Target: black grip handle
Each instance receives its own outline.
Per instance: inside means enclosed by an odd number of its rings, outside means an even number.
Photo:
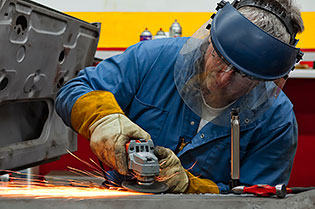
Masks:
[[[293,188],[288,188],[289,192],[289,193],[293,193],[294,194],[303,192],[315,189],[315,187],[291,187]]]

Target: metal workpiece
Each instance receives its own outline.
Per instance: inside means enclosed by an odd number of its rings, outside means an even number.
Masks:
[[[310,209],[315,208],[315,191],[314,190],[293,195],[289,195],[283,199],[268,197],[269,198],[256,197],[252,195],[224,195],[202,194],[166,194],[152,195],[119,197],[109,198],[104,195],[104,198],[92,199],[40,199],[18,198],[9,199],[0,197],[0,208],[3,209],[43,209],[41,208],[50,209],[92,209],[125,209],[129,208],[146,209],[155,209],[164,208],[181,209],[186,208],[203,209],[207,208],[224,209],[230,208],[237,209],[285,209]]]
[[[53,98],[63,84],[75,76],[83,68],[88,65],[92,65],[99,37],[100,27],[98,24],[91,24],[77,19],[28,0],[2,0],[0,6],[0,43],[5,52],[0,54],[0,102],[10,100],[17,100],[35,98]]]
[[[241,111],[237,108],[233,108],[231,114],[231,178],[230,187],[232,188],[239,185],[240,173],[240,126],[239,111]]]
[[[28,0],[0,0],[0,43],[2,50],[0,57],[0,129],[1,133],[0,142],[0,169],[22,169],[55,159],[66,153],[67,149],[71,151],[76,151],[76,135],[67,127],[63,123],[54,110],[54,102],[58,91],[64,83],[76,76],[79,71],[85,67],[93,64],[94,56],[99,38],[100,24],[91,24]]]

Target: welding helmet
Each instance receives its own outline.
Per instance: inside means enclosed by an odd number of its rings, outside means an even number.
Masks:
[[[254,24],[241,14],[235,7],[239,1],[235,1],[231,4],[222,0],[217,7],[218,12],[197,31],[183,46],[177,58],[174,71],[174,77],[176,86],[182,98],[191,109],[202,118],[220,125],[229,125],[229,114],[233,108],[240,108],[240,122],[246,124],[252,122],[271,105],[278,95],[281,90],[273,81],[279,79],[286,78],[290,71],[294,69],[294,65],[301,59],[303,54],[296,47],[295,33],[289,45],[267,33]],[[254,1],[245,1],[251,3]],[[262,8],[269,11],[268,8]]]

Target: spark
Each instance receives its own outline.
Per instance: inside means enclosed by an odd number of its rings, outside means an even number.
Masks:
[[[75,172],[85,174],[87,176],[98,178],[104,179],[104,177],[100,176],[98,176],[94,174],[91,172],[84,170],[77,169],[72,167],[68,166],[69,169],[75,171]]]
[[[39,199],[52,198],[75,199],[88,199],[107,198],[144,195],[153,195],[150,193],[144,193],[127,191],[113,182],[107,181],[113,184],[106,187],[106,188],[92,181],[86,180],[78,180],[53,177],[49,177],[52,181],[47,181],[44,176],[33,174],[30,175],[30,179],[25,178],[25,173],[7,170],[0,170],[6,173],[11,173],[9,182],[0,182],[0,197],[13,198],[30,198]],[[107,172],[91,159],[90,160],[93,164],[90,163],[81,159],[69,151],[68,152],[69,154],[81,162],[89,166],[93,171],[82,170],[68,166],[69,171],[79,176],[92,177],[96,179],[104,179],[102,172],[107,175]]]
[[[102,172],[107,173],[100,165],[96,163],[93,159],[89,158],[90,161],[99,168]]]
[[[148,193],[133,192],[127,191],[120,187],[114,187],[106,188],[93,182],[89,181],[80,181],[71,179],[67,179],[52,177],[53,183],[46,180],[37,179],[34,177],[44,177],[39,175],[33,175],[31,179],[23,178],[23,175],[19,177],[11,176],[9,182],[0,182],[0,197],[11,198],[26,198],[43,199],[52,198],[75,199],[87,199],[110,198],[116,198],[128,196],[152,195]],[[20,175],[23,173],[11,171],[5,171],[15,175]],[[85,172],[78,169],[73,168],[73,171],[81,172],[81,174]]]
[[[35,185],[29,186],[13,184],[14,185],[10,185],[10,182],[0,182],[0,197],[13,198],[34,198],[38,199],[53,198],[75,199],[79,198],[80,199],[84,198],[85,199],[94,198],[92,199],[103,198],[108,198],[129,196],[144,195],[150,195],[147,193],[132,192],[126,191],[106,189],[101,187],[87,187],[65,186],[61,186],[53,185],[55,186],[45,185]]]
[[[93,169],[98,170],[98,168],[97,168],[84,160],[81,159],[70,151],[68,149],[67,151],[68,153],[75,158],[86,165]]]
[[[154,179],[156,179],[156,181],[163,182],[167,181],[167,180],[172,178],[177,175],[181,174],[182,172],[186,172],[184,171],[178,171],[180,172],[176,172],[168,176],[158,176]],[[192,166],[185,170],[189,171],[193,169],[193,168],[197,163],[197,161],[195,161],[192,165]],[[161,168],[165,163],[166,165],[167,161],[168,160],[164,160],[159,163]],[[172,168],[167,167],[167,164],[166,167],[163,169],[162,170],[160,167],[160,173],[163,170],[164,170],[164,172]],[[200,176],[195,176],[191,178],[188,179],[191,179],[198,178],[201,176],[199,175]]]
[[[188,171],[193,169],[193,167],[197,164],[197,160],[196,160],[191,167],[187,169]]]
[[[81,162],[92,168],[96,170],[92,171],[96,173],[96,175],[91,172],[87,171],[85,171],[68,166],[68,167],[70,170],[70,172],[74,173],[80,176],[85,176],[87,175],[92,177],[104,179],[105,175],[108,175],[108,177],[110,176],[108,172],[105,170],[98,164],[92,159],[90,157],[89,159],[93,164],[97,166],[97,168],[86,161],[81,159],[73,153],[71,151],[67,150],[68,153],[75,158]],[[109,187],[113,187],[113,186],[118,189],[121,189],[119,185],[114,181],[107,179],[107,183],[108,182],[112,185],[105,185],[103,186]]]

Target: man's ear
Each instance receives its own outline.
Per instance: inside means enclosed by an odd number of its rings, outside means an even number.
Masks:
[[[217,83],[219,88],[223,88],[231,83],[231,80],[234,72],[233,70],[223,71],[225,70],[220,70],[217,74]]]

